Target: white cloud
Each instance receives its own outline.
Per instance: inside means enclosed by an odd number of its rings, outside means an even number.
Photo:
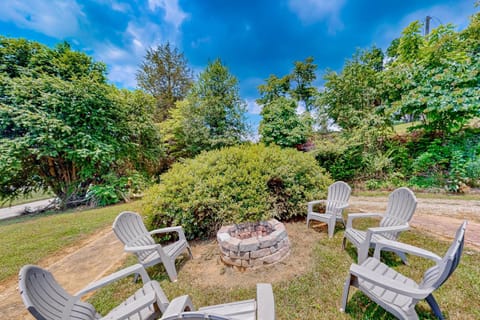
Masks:
[[[254,99],[246,99],[247,107],[247,112],[251,114],[260,114],[262,107],[258,104],[257,103]]]
[[[324,20],[328,20],[328,30],[331,34],[343,28],[343,24],[339,17],[339,13],[345,2],[345,0],[289,0],[288,4],[291,11],[292,11],[301,19],[303,23],[308,24]]]
[[[161,41],[164,40],[163,33],[160,26],[154,23],[150,22],[130,21],[127,28],[126,32],[124,36],[126,39],[125,41],[130,43],[135,55],[141,58],[145,55],[146,49],[151,47],[155,47],[163,42]],[[174,43],[173,39],[165,39]]]
[[[183,22],[188,16],[188,14],[184,12],[178,4],[178,0],[149,0],[149,9],[154,12],[158,8],[162,8],[165,12],[165,21],[171,23],[178,29]]]
[[[24,1],[4,0],[0,2],[0,21],[13,22],[19,27],[31,30],[59,39],[75,35],[79,29],[79,20],[84,18],[84,14],[80,6],[73,0],[50,0]]]
[[[121,87],[126,88],[132,89],[137,87],[136,76],[137,66],[135,65],[123,64],[125,65],[118,64],[114,64],[109,71],[109,79],[113,82],[121,85]]]
[[[123,49],[111,43],[107,42],[105,43],[97,43],[94,48],[95,54],[98,59],[107,63],[107,64],[129,60],[131,57],[131,53],[125,49]]]

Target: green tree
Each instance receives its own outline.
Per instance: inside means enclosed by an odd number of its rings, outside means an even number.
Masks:
[[[213,62],[209,63],[206,69],[200,74],[199,78],[183,101],[179,101],[171,112],[171,118],[165,122],[163,128],[166,140],[169,145],[170,154],[175,157],[191,157],[204,150],[210,150],[237,144],[243,141],[249,132],[245,121],[246,103],[240,98],[238,85],[238,81],[218,59]]]
[[[268,144],[274,143],[284,147],[292,147],[306,142],[312,133],[314,122],[312,116],[313,113],[317,113],[318,91],[313,83],[316,79],[315,72],[317,68],[312,57],[308,57],[305,61],[295,61],[294,68],[291,73],[280,78],[274,75],[270,75],[265,84],[258,86],[260,97],[256,102],[262,106],[262,113],[263,118],[260,124],[259,131],[263,141]],[[303,106],[305,110],[304,114],[298,115],[296,111],[299,106]]]
[[[305,61],[296,61],[294,64],[294,68],[291,73],[280,78],[274,75],[270,75],[265,84],[260,85],[258,88],[261,97],[256,101],[261,105],[265,105],[280,97],[289,97],[295,100],[298,104],[302,104],[305,108],[307,112],[313,112],[316,107],[316,101],[318,90],[312,85],[316,78],[317,65],[313,63],[314,59],[312,57],[308,57]]]
[[[63,207],[84,202],[86,192],[90,184],[98,182],[107,173],[130,161],[134,169],[141,162],[134,157],[139,151],[144,152],[149,159],[159,159],[158,134],[150,129],[153,125],[148,103],[136,98],[142,94],[122,92],[106,83],[103,65],[95,62],[83,53],[71,51],[70,47],[64,44],[52,49],[34,42],[3,38],[0,47],[0,169],[0,199],[12,198],[37,189],[50,189],[61,199]],[[21,52],[29,52],[25,59],[17,52],[16,47]],[[73,57],[69,66],[69,60],[62,57]],[[18,65],[4,65],[7,61]],[[90,60],[90,65],[82,65]],[[42,66],[41,61],[45,61],[46,65]],[[56,59],[44,59],[52,56]]]
[[[416,50],[415,56],[405,51],[399,51],[397,60],[393,61],[383,76],[386,89],[389,93],[386,101],[400,117],[408,115],[420,121],[419,125],[412,127],[411,130],[421,128],[428,134],[450,135],[461,130],[471,119],[480,116],[480,106],[478,99],[480,92],[480,75],[479,71],[480,56],[473,45],[478,38],[477,34],[471,31],[478,28],[478,12],[472,19],[471,25],[464,32],[460,33],[454,31],[454,26],[450,24],[442,25],[435,29],[426,37],[417,38],[419,23],[412,23],[403,33],[400,43],[414,42]]]
[[[162,121],[169,117],[169,111],[174,107],[176,102],[183,99],[185,97],[193,82],[193,76],[186,59],[183,53],[176,48],[172,48],[168,41],[166,44],[157,46],[154,50],[153,48],[148,49],[145,57],[136,75],[138,86],[155,97],[158,103],[158,108],[156,114],[157,120]]]
[[[365,126],[369,126],[371,121],[376,118],[374,122],[376,127],[371,129],[378,130],[380,125],[382,130],[392,125],[388,114],[383,105],[381,83],[381,63],[383,59],[383,53],[377,48],[373,47],[372,49],[359,51],[354,54],[353,58],[347,61],[341,73],[330,71],[323,77],[326,81],[325,85],[325,89],[321,96],[321,104],[325,106],[328,114],[331,119],[344,130],[351,130]]]
[[[262,111],[261,110],[262,119],[259,126],[259,132],[262,140],[266,145],[275,144],[282,147],[293,147],[306,142],[311,133],[311,127],[310,118],[305,113],[303,116],[299,116],[296,111],[297,107],[295,100],[284,97],[280,97],[263,106]]]
[[[313,83],[316,79],[316,75],[317,65],[312,62],[314,61],[313,57],[308,57],[304,62],[300,61],[296,61],[294,64],[295,66],[293,71],[290,76],[292,85],[290,92],[292,97],[299,102],[302,103],[306,111],[310,113],[314,111],[316,107],[315,103],[316,101],[316,97],[318,92],[317,88],[313,86]]]

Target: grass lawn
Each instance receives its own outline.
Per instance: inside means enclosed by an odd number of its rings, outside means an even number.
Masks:
[[[244,275],[229,271],[218,273],[218,281],[212,280],[204,281],[202,272],[192,266],[205,266],[205,274],[208,265],[217,263],[215,254],[203,249],[213,245],[214,241],[200,242],[191,241],[195,256],[194,260],[179,260],[179,281],[175,283],[169,282],[162,267],[156,266],[149,269],[151,277],[158,280],[169,298],[189,293],[196,306],[203,306],[255,297],[255,282],[263,282],[264,277],[271,277],[275,270],[291,273],[287,276],[278,277],[272,282],[274,293],[277,319],[395,319],[352,287],[346,315],[338,312],[344,282],[350,265],[357,257],[354,249],[350,244],[345,251],[341,249],[343,229],[338,228],[334,238],[329,240],[324,232],[306,228],[304,221],[287,223],[287,228],[292,245],[291,257],[295,257],[298,252],[309,259],[277,264],[266,271],[258,271],[258,279],[253,277],[251,283],[242,281]],[[1,279],[16,275],[20,267],[28,263],[35,263],[84,238],[99,229],[111,224],[116,215],[123,210],[139,210],[140,202],[97,209],[19,218],[0,223],[0,253]],[[478,307],[478,298],[480,294],[480,253],[466,248],[459,266],[452,276],[435,294],[440,307],[448,319],[480,319],[480,311]],[[103,313],[120,302],[141,284],[134,284],[131,279],[125,279],[102,290],[89,300]],[[442,256],[450,243],[436,239],[426,234],[414,230],[402,234],[401,240],[430,250]],[[409,258],[410,266],[402,265],[394,255],[386,255],[387,262],[405,275],[412,277],[418,281],[431,263],[423,259],[414,257]],[[422,319],[434,319],[427,304],[423,302],[416,307]],[[225,285],[219,278],[228,276],[234,281],[230,285]],[[367,221],[357,227],[366,227],[373,221]],[[132,257],[125,264],[132,264],[137,261]],[[292,263],[300,266],[292,269]],[[310,245],[301,245],[310,240]]]
[[[131,203],[91,210],[77,211],[79,210],[71,210],[61,213],[49,214],[49,213],[32,216],[23,216],[13,219],[0,221],[0,281],[18,274],[21,267],[26,264],[35,264],[44,258],[87,237],[94,232],[111,224],[117,215],[124,210],[138,210],[139,202],[131,202]]]
[[[277,319],[396,319],[352,287],[346,314],[339,313],[339,309],[343,286],[350,264],[356,260],[356,250],[349,244],[346,251],[341,249],[342,234],[344,230],[338,230],[334,238],[330,241],[324,232],[320,233],[306,228],[303,221],[286,224],[292,244],[292,250],[307,250],[313,263],[298,260],[299,264],[308,264],[307,268],[301,272],[287,276],[272,282],[274,293]],[[218,282],[211,281],[199,284],[204,275],[190,265],[198,262],[186,260],[179,264],[179,280],[176,284],[169,282],[161,266],[153,267],[148,270],[151,277],[158,280],[170,299],[188,293],[196,306],[203,306],[253,298],[255,297],[255,283],[245,284],[244,275],[239,273],[231,275],[231,285],[227,287],[221,279],[226,275],[218,272]],[[480,292],[480,253],[466,248],[461,263],[453,275],[440,289],[435,292],[435,296],[443,312],[448,319],[479,319],[478,296]],[[140,285],[133,286],[129,278],[98,292],[90,301],[102,312],[106,312],[119,303]],[[432,264],[428,260],[409,256],[409,266],[402,265],[400,259],[391,253],[384,256],[387,263],[406,275],[420,281],[424,273]],[[451,243],[438,240],[417,231],[405,232],[400,240],[428,249],[442,256]],[[416,306],[421,319],[434,319],[428,304],[422,302]],[[311,247],[301,247],[294,244],[295,232],[297,237],[318,238]],[[215,264],[215,259],[196,255],[194,260],[201,259],[207,269],[209,264]],[[257,282],[265,282],[263,273],[259,271]],[[271,267],[270,272],[278,272],[282,266]],[[372,224],[371,220],[356,226],[365,227]],[[127,264],[134,264],[136,259],[130,259]],[[206,244],[190,243],[194,246]]]

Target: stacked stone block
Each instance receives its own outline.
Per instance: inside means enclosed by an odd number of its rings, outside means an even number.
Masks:
[[[264,222],[252,223],[224,226],[217,232],[217,239],[220,250],[220,256],[223,262],[228,265],[243,268],[253,268],[276,263],[284,259],[290,253],[290,245],[287,233],[284,225],[275,219]]]

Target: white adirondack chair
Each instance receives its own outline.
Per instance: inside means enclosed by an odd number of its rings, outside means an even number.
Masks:
[[[125,251],[134,253],[137,257],[139,261],[145,268],[162,262],[172,283],[177,280],[177,272],[175,266],[175,260],[186,248],[191,258],[193,258],[190,247],[185,237],[182,226],[171,227],[154,230],[150,232],[147,230],[140,215],[134,212],[124,211],[117,216],[113,224],[113,230],[117,237],[122,241],[125,246]],[[169,233],[175,231],[178,235],[178,240],[170,244],[163,246],[155,242],[151,235]]]
[[[348,203],[351,193],[351,189],[349,185],[342,181],[337,181],[328,187],[328,191],[327,200],[317,200],[308,202],[307,220],[307,227],[309,226],[310,220],[315,220],[327,223],[328,227],[328,233],[329,239],[333,237],[336,222],[341,222],[345,227],[345,222],[342,215],[344,209],[348,207]],[[313,211],[314,206],[321,203],[325,203],[325,213],[319,213]]]
[[[50,320],[54,319],[63,320],[77,319],[82,320],[104,319],[114,320],[127,319],[131,320],[158,319],[166,309],[168,305],[168,300],[158,283],[150,280],[147,273],[141,264],[136,264],[115,273],[89,285],[72,296],[59,285],[50,272],[37,266],[27,265],[20,270],[19,279],[19,288],[22,299],[29,312],[38,320]],[[115,281],[133,274],[141,275],[143,286],[121,304],[104,316],[98,314],[92,305],[82,301],[81,297],[87,293],[98,289]],[[186,304],[185,310],[194,306]]]
[[[464,244],[464,238],[467,222],[465,221],[458,229],[453,242],[443,258],[441,258],[432,252],[402,243],[388,240],[382,240],[377,243],[373,259],[369,258],[359,265],[352,264],[344,287],[341,311],[345,312],[350,286],[355,286],[383,308],[400,319],[419,319],[414,306],[421,300],[425,299],[438,319],[443,319],[443,316],[433,294],[449,277],[459,264]],[[436,264],[425,272],[422,280],[418,284],[413,280],[401,274],[384,264],[380,262],[380,251],[385,249],[393,249],[433,260]]]
[[[163,314],[161,320],[189,319],[191,320],[198,319],[227,320],[225,319],[240,320],[275,320],[275,313],[274,298],[272,288],[270,284],[261,283],[257,285],[257,290],[256,299],[240,301],[224,304],[202,307],[195,312],[193,308],[189,310],[185,310],[185,306],[190,304],[188,296],[182,296],[172,300]]]
[[[416,209],[417,203],[416,197],[412,191],[404,186],[395,190],[389,195],[387,208],[385,214],[375,213],[357,213],[348,215],[346,229],[344,235],[342,246],[345,250],[345,247],[347,238],[357,248],[358,258],[358,263],[362,263],[368,256],[369,248],[374,247],[377,242],[382,239],[397,240],[398,236],[401,232],[409,229],[409,223]],[[379,227],[369,228],[365,231],[352,228],[352,220],[359,218],[364,218],[366,217],[382,217]],[[399,255],[403,262],[407,263],[406,255],[402,252],[393,251]]]

